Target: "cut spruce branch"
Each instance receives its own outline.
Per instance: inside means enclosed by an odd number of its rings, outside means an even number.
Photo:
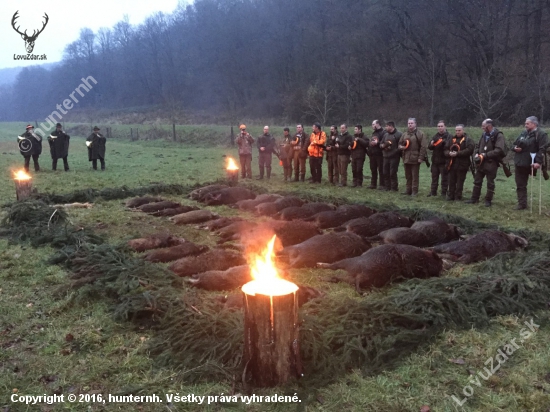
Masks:
[[[443,277],[420,280],[415,279],[352,299],[344,300],[330,293],[303,306],[300,312],[300,339],[305,383],[329,383],[353,369],[360,369],[366,373],[376,373],[399,364],[408,354],[423,347],[445,330],[456,330],[487,326],[493,317],[503,315],[534,316],[538,310],[546,309],[550,300],[550,257],[547,234],[524,231],[521,235],[529,238],[534,248],[529,252],[501,254],[481,264],[466,267],[460,278]],[[152,327],[154,332],[148,348],[159,366],[168,365],[181,371],[181,378],[188,381],[229,379],[243,373],[243,313],[239,310],[227,310],[214,293],[184,290],[181,280],[159,265],[143,262],[124,247],[110,245],[90,232],[71,225],[64,210],[59,210],[53,215],[54,208],[40,200],[28,200],[7,206],[2,226],[14,241],[29,242],[35,246],[48,244],[58,250],[49,262],[65,265],[71,273],[61,292],[73,291],[73,299],[107,299],[116,318]],[[473,222],[452,216],[446,218],[473,231]],[[427,212],[410,210],[411,215],[424,217]]]

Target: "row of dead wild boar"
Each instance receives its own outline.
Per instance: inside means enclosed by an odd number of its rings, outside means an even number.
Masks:
[[[348,276],[341,279],[354,285],[358,290],[384,286],[389,283],[408,278],[424,278],[438,276],[450,262],[472,263],[490,258],[501,252],[513,251],[527,246],[527,239],[495,230],[486,230],[469,237],[462,236],[459,228],[436,217],[416,222],[396,212],[379,212],[361,204],[348,204],[337,207],[331,204],[316,202],[308,203],[297,197],[272,194],[257,195],[246,188],[211,185],[193,191],[189,198],[208,205],[229,205],[270,219],[256,222],[240,217],[222,217],[208,210],[151,197],[130,199],[125,206],[157,216],[168,216],[176,224],[201,224],[196,228],[209,230],[219,237],[218,247],[211,249],[168,234],[161,234],[129,241],[129,246],[139,252],[145,252],[145,259],[152,262],[172,262],[168,268],[179,276],[188,277],[191,284],[209,290],[229,290],[237,288],[251,280],[245,254],[259,253],[273,234],[278,235],[277,264],[280,268],[322,268],[347,271]]]

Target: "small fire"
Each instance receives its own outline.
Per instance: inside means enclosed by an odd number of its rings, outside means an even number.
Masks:
[[[18,170],[18,171],[14,173],[14,179],[17,180],[30,180],[31,178],[32,177],[23,170]]]
[[[281,296],[296,292],[299,289],[297,285],[281,278],[272,260],[274,247],[276,236],[274,235],[268,244],[266,249],[262,255],[255,257],[254,261],[251,265],[251,273],[254,280],[249,282],[242,287],[243,292],[248,295],[254,295],[258,294],[270,296]]]
[[[239,169],[235,162],[232,158],[228,158],[228,163],[227,170],[230,171],[239,170]]]

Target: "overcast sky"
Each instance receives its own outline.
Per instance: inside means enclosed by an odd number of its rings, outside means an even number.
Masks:
[[[19,34],[15,32],[11,24],[12,17],[18,9],[19,17],[16,22],[16,27],[20,26],[19,31],[24,32],[27,28],[27,34],[32,34],[34,29],[41,29],[44,13],[48,13],[49,21],[43,32],[38,36],[34,47],[33,54],[47,54],[47,63],[61,61],[65,46],[77,39],[81,28],[88,27],[96,33],[99,28],[104,27],[112,28],[114,24],[123,19],[124,15],[128,15],[130,24],[135,25],[143,22],[145,18],[159,11],[170,13],[176,9],[179,0],[108,0],[101,0],[90,2],[70,0],[50,0],[46,1],[34,0],[0,0],[0,39],[2,39],[0,50],[0,68],[35,65],[40,62],[34,61],[14,60],[14,55],[26,55],[25,43]],[[191,0],[182,0],[183,3],[191,3]]]

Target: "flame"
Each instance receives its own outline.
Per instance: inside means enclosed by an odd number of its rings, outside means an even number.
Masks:
[[[274,235],[268,244],[266,249],[263,254],[255,257],[251,265],[251,274],[254,280],[250,281],[242,287],[242,291],[248,295],[253,295],[260,294],[270,296],[281,296],[296,292],[299,289],[297,285],[281,278],[272,260],[274,247],[276,236]]]
[[[227,170],[230,171],[239,170],[239,169],[235,162],[232,158],[228,158],[228,163]]]
[[[17,180],[30,180],[31,178],[32,177],[23,170],[18,170],[18,171],[14,173],[14,179]]]

